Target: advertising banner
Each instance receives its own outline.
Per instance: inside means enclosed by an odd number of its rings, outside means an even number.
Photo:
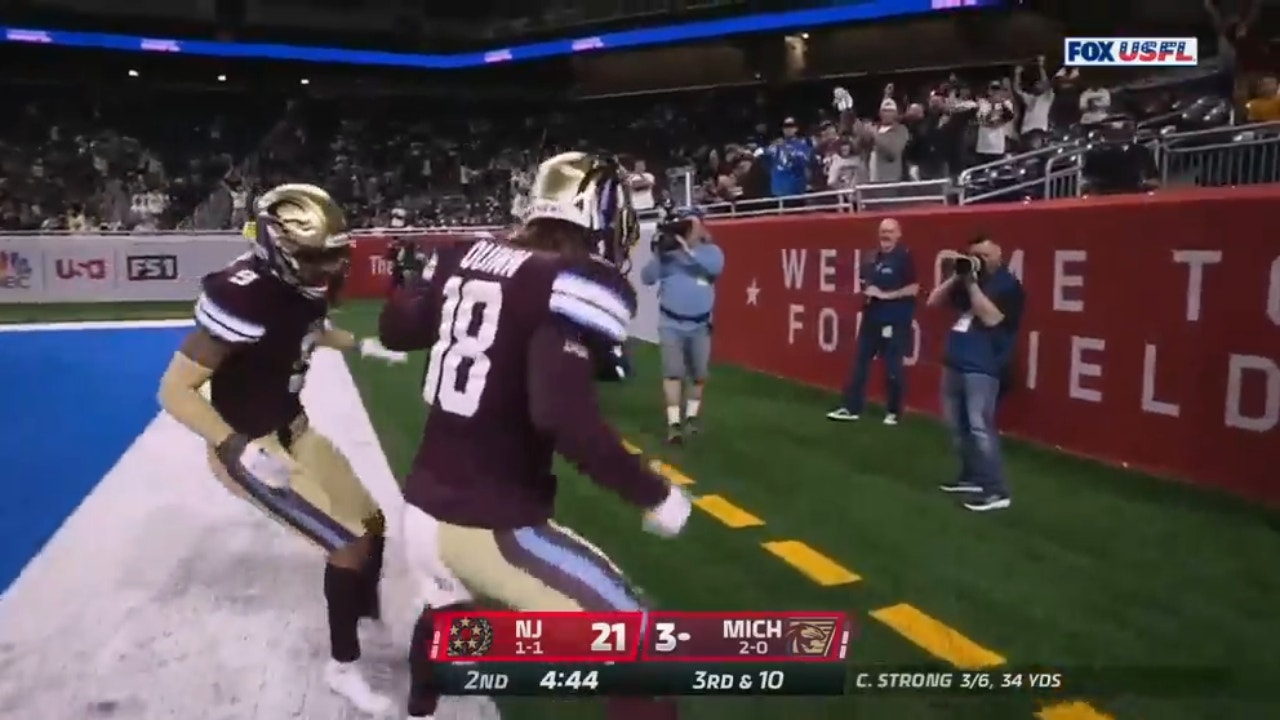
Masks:
[[[10,247],[0,243],[0,302],[28,302],[38,298],[43,292],[43,278],[42,271],[43,257],[38,249]]]
[[[198,295],[200,279],[207,273],[222,267],[247,249],[245,240],[237,234],[175,235],[10,235],[0,236],[0,302],[33,303],[120,301],[191,301]]]
[[[963,248],[972,237],[985,232],[1003,247],[1008,265],[1025,281],[1027,304],[1009,393],[1001,408],[1002,429],[1067,451],[1198,481],[1271,502],[1280,502],[1280,316],[1280,249],[1269,231],[1280,188],[1258,187],[1176,193],[916,211],[900,215],[905,241],[914,254],[922,286],[907,382],[908,406],[917,411],[937,414],[942,343],[957,314],[944,308],[924,309],[923,300],[940,276],[939,251]],[[717,221],[711,227],[728,260],[717,292],[716,359],[833,389],[842,387],[851,368],[861,305],[855,269],[875,251],[877,225],[884,215],[825,215]]]
[[[46,244],[43,255],[44,263],[45,293],[62,298],[92,300],[111,297],[116,287],[116,254],[119,243],[87,243],[78,238],[68,238],[68,243]]]

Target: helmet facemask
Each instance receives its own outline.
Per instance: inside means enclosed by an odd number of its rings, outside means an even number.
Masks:
[[[266,260],[276,274],[308,296],[321,298],[329,296],[336,279],[343,277],[349,267],[352,241],[346,230],[346,223],[341,210],[322,189],[308,185],[284,185],[271,190],[257,202],[257,253]]]

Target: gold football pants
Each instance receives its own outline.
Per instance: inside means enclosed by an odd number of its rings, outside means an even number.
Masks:
[[[348,460],[329,439],[312,429],[304,415],[296,419],[285,432],[256,439],[271,452],[288,453],[298,465],[287,490],[275,491],[268,489],[255,479],[237,477],[217,459],[213,448],[209,447],[209,464],[215,475],[232,493],[246,500],[293,531],[329,552],[342,548],[367,533],[382,535],[384,521],[376,503],[355,474]]]
[[[517,611],[634,611],[644,609],[641,597],[622,572],[600,549],[572,531],[553,522],[511,530],[494,530],[459,526],[437,520],[411,504],[403,513],[404,553],[426,601],[437,608],[473,599],[473,595],[488,598]]]

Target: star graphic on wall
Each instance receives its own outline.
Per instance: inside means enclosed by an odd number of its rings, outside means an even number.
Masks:
[[[758,284],[755,278],[753,278],[751,284],[746,288],[747,294],[747,304],[751,306],[758,306],[758,298],[761,289]]]

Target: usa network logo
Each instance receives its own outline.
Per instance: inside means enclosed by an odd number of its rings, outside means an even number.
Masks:
[[[1198,62],[1198,41],[1195,37],[1145,38],[1068,37],[1064,41],[1064,65],[1076,67],[1101,66],[1107,67],[1138,66],[1158,67],[1165,66],[1196,66]]]
[[[0,289],[29,289],[33,272],[30,260],[20,253],[13,251],[0,252]]]

